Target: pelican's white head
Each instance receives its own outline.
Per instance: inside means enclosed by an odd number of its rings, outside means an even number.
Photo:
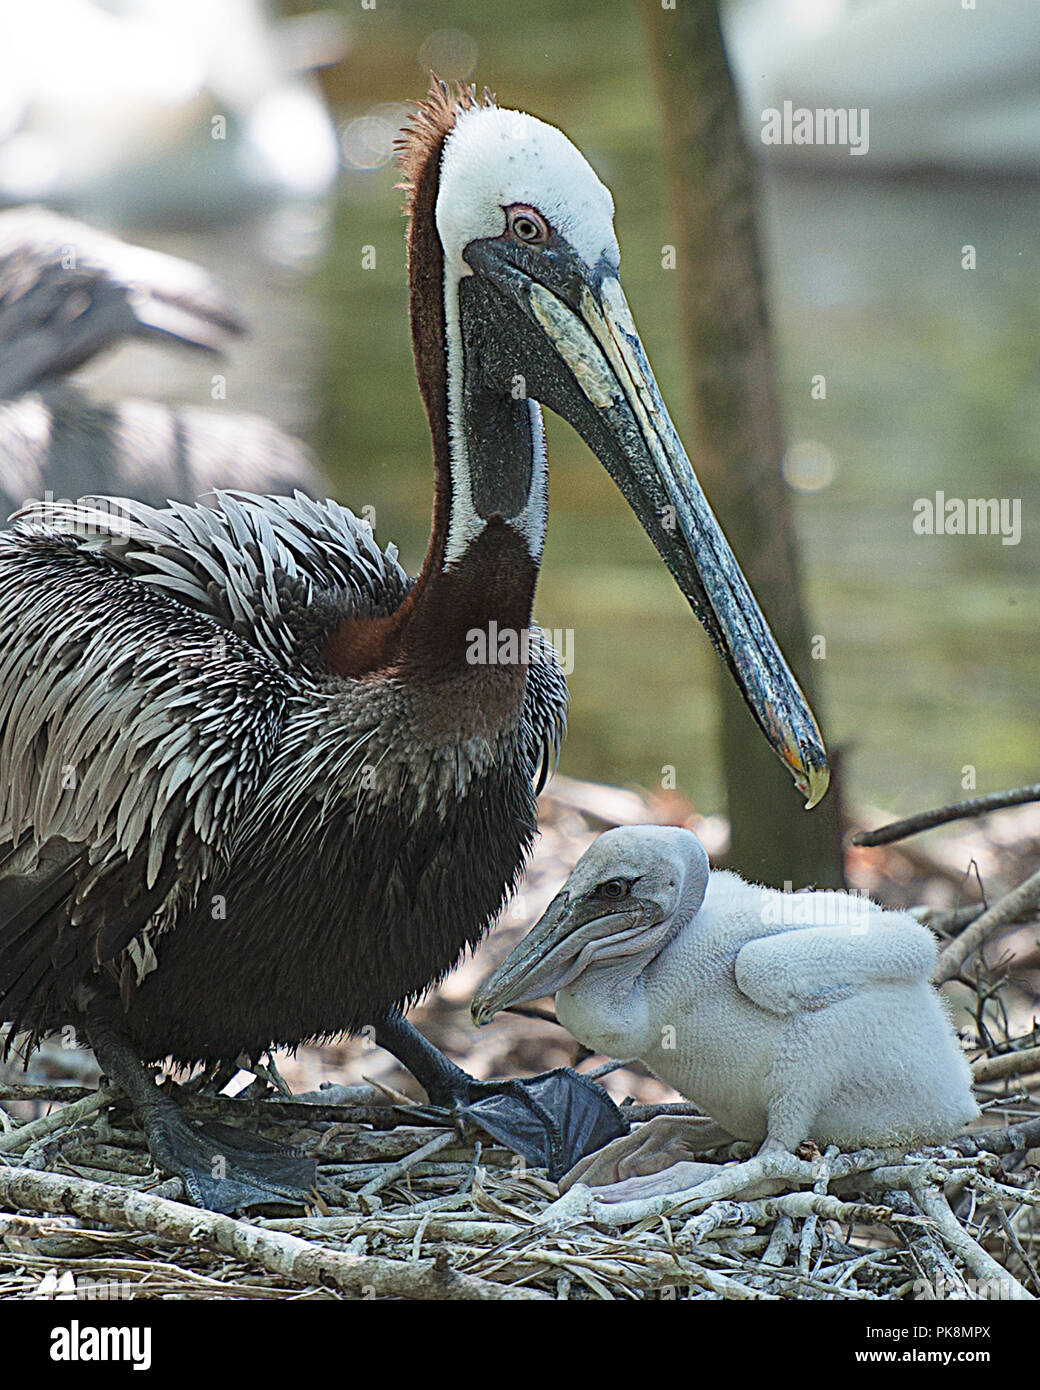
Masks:
[[[605,832],[590,846],[545,914],[493,975],[481,985],[472,1002],[473,1021],[486,1024],[501,1008],[556,993],[590,970],[606,967],[635,977],[654,959],[699,910],[704,898],[710,870],[707,854],[696,835],[682,828],[658,826],[628,826]]]
[[[468,274],[462,251],[472,241],[503,236],[521,208],[538,217],[575,251],[590,271],[603,260],[616,271],[620,255],[613,225],[614,206],[612,196],[581,153],[560,130],[526,113],[492,106],[474,106],[461,112],[444,143],[435,219],[449,272]]]
[[[828,774],[820,733],[705,498],[665,407],[622,291],[611,195],[581,154],[559,130],[525,113],[499,108],[466,87],[454,98],[445,84],[435,83],[428,102],[421,104],[399,150],[409,189],[412,333],[435,440],[447,444],[448,504],[438,556],[447,569],[483,554],[480,543],[490,529],[510,544],[519,535],[537,567],[544,539],[547,498],[545,455],[539,404],[559,414],[577,430],[613,477],[735,678],[761,730],[813,804],[824,793]]]

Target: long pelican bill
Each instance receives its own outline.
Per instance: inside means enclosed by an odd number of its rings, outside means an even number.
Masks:
[[[541,248],[536,255],[497,238],[470,243],[465,259],[513,306],[517,332],[511,354],[496,365],[503,374],[514,371],[521,352],[530,394],[570,422],[599,457],[630,504],[739,687],[757,723],[812,808],[823,797],[829,782],[827,755],[817,723],[751,591],[706,498],[664,404],[624,296],[615,266],[604,259],[592,271],[566,243]]]
[[[479,987],[472,1000],[471,1015],[475,1024],[482,1026],[490,1022],[496,1014],[507,1007],[554,994],[576,975],[576,959],[580,946],[572,953],[562,947],[572,933],[571,908],[567,893],[560,892],[533,928],[518,944],[507,958]]]
[[[648,904],[632,899],[610,911],[605,904],[571,900],[565,890],[560,892],[531,930],[490,977],[481,984],[472,1001],[471,1012],[474,1022],[481,1027],[507,1007],[556,994],[583,973],[592,963],[657,953],[652,934],[658,920],[646,916]]]

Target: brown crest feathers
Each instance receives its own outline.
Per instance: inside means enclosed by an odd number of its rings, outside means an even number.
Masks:
[[[460,113],[478,106],[494,107],[495,96],[485,86],[479,96],[475,84],[458,83],[454,91],[449,84],[431,73],[431,86],[426,100],[415,103],[415,109],[394,144],[396,162],[404,178],[398,186],[406,192],[405,212],[410,212],[413,207],[415,190],[424,171],[432,161],[438,162],[443,143]]]

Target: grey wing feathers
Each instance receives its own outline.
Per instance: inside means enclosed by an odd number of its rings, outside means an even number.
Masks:
[[[785,1017],[803,1008],[822,1008],[859,990],[869,990],[884,984],[926,982],[934,969],[936,942],[929,930],[903,913],[884,910],[864,900],[849,900],[845,894],[833,893],[833,900],[853,902],[851,924],[798,928],[754,939],[743,945],[734,962],[735,981],[741,992],[762,1008]]]
[[[0,403],[0,438],[4,462],[0,475],[0,521],[29,499],[45,496],[73,499],[86,493],[127,494],[161,508],[169,497],[192,501],[218,486],[243,487],[260,493],[280,493],[297,487],[312,493],[321,490],[320,475],[306,446],[263,418],[226,411],[132,399],[109,403],[96,402],[72,383],[63,380],[43,390],[25,393],[14,400]]]
[[[96,964],[113,961],[174,895],[191,895],[225,850],[243,805],[254,795],[279,734],[292,684],[277,666],[212,620],[132,581],[69,536],[24,533],[0,535],[0,1017],[38,1022],[48,1014],[44,995],[60,984],[70,987]]]
[[[16,532],[39,527],[74,538],[82,551],[95,554],[150,588],[163,592],[231,629],[287,671],[298,672],[301,664],[301,636],[310,606],[324,595],[347,611],[386,614],[397,607],[413,583],[398,562],[395,547],[380,551],[369,525],[332,500],[317,502],[297,491],[291,498],[219,491],[214,507],[173,504],[163,510],[125,499],[86,499],[77,504],[33,503],[16,515]]]
[[[75,368],[124,336],[170,339],[191,347],[217,350],[244,328],[212,276],[193,264],[159,252],[140,248],[39,207],[10,209],[0,214],[0,346],[0,398],[16,396]]]

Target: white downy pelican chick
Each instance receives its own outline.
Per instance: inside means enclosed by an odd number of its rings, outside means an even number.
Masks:
[[[806,1140],[847,1148],[934,1143],[953,1136],[978,1113],[971,1089],[971,1074],[942,1000],[930,983],[937,948],[931,932],[905,913],[883,909],[862,896],[828,891],[792,894],[748,883],[732,872],[711,871],[706,851],[693,832],[674,827],[638,826],[608,830],[592,844],[539,922],[476,994],[471,1011],[480,1025],[509,1005],[555,994],[558,1019],[582,1044],[607,1056],[637,1058],[716,1121],[710,1136],[694,1122],[665,1116],[620,1139],[567,1175],[595,1186],[662,1169],[729,1136],[787,1150]],[[707,1175],[703,1165],[682,1164],[675,1181],[685,1187]],[[664,1172],[655,1191],[676,1189]]]

